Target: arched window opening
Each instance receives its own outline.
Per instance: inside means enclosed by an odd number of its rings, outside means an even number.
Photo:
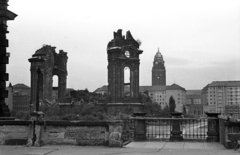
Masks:
[[[129,67],[125,67],[124,70],[124,94],[125,98],[129,98],[130,96],[130,68]]]
[[[59,99],[58,98],[58,87],[59,87],[58,83],[59,79],[57,75],[54,75],[52,79],[53,79],[52,90],[52,96],[53,100]]]
[[[130,82],[130,68],[129,67],[125,67],[124,70],[124,84],[129,84]]]

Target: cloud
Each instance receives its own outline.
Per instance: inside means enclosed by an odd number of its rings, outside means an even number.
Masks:
[[[229,60],[218,61],[214,61],[208,64],[203,64],[202,66],[194,67],[191,65],[188,66],[188,68],[174,67],[167,69],[167,83],[169,84],[173,84],[171,83],[175,82],[183,87],[187,89],[201,89],[205,86],[213,81],[227,81],[240,80],[240,70],[238,66],[240,66],[240,61],[236,59],[227,59]]]
[[[167,64],[168,67],[185,66],[189,65],[191,62],[190,60],[178,57],[179,58],[170,56],[166,56],[164,57],[165,63],[165,67]]]

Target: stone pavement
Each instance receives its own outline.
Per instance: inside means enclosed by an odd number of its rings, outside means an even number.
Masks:
[[[62,146],[56,145],[37,147],[15,146],[0,145],[0,155],[222,155],[239,154],[239,151],[229,150],[225,149],[220,143],[193,142],[192,142],[133,142],[122,148],[115,148],[100,146],[78,146],[64,145]]]

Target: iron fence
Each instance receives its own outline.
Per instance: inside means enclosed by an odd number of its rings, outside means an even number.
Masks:
[[[183,139],[206,139],[207,134],[208,124],[207,119],[198,119],[178,118],[148,118],[146,119],[147,129],[147,139],[152,140],[162,140],[169,139],[171,135],[171,131],[173,131],[172,127],[173,125],[173,121],[178,121],[180,126],[180,130],[182,133]]]
[[[172,132],[174,123],[178,123],[179,131],[181,131],[181,136],[186,140],[204,140],[207,138],[208,126],[208,119],[212,119],[210,118],[203,118],[199,119],[191,118],[155,118],[143,117],[145,118],[140,118],[145,124],[144,128],[146,128],[146,133],[144,133],[146,136],[146,140],[169,140]],[[129,138],[130,140],[130,138],[134,139],[135,136],[136,138],[136,133],[138,130],[137,123],[136,123],[139,118],[132,118],[125,121],[125,129],[127,129],[131,131]]]

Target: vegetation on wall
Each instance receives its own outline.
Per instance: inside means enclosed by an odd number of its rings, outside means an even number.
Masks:
[[[70,100],[71,102],[61,102],[57,104],[41,104],[40,109],[44,114],[45,120],[79,120],[94,121],[107,120],[122,119],[129,118],[133,114],[133,110],[131,107],[127,107],[124,113],[119,112],[118,116],[114,116],[107,114],[107,110],[106,105],[103,101],[107,98],[107,95],[103,95],[99,94],[91,93],[86,89],[84,90],[72,91],[71,94],[72,99]],[[157,103],[152,101],[149,96],[147,91],[140,94],[140,101],[144,106],[141,112],[146,112],[146,117],[170,117],[170,109],[167,105],[163,108]],[[12,111],[12,116],[19,119],[28,120],[30,119],[29,111],[27,112],[23,112],[19,111],[19,112]],[[66,103],[62,105],[61,103]]]

